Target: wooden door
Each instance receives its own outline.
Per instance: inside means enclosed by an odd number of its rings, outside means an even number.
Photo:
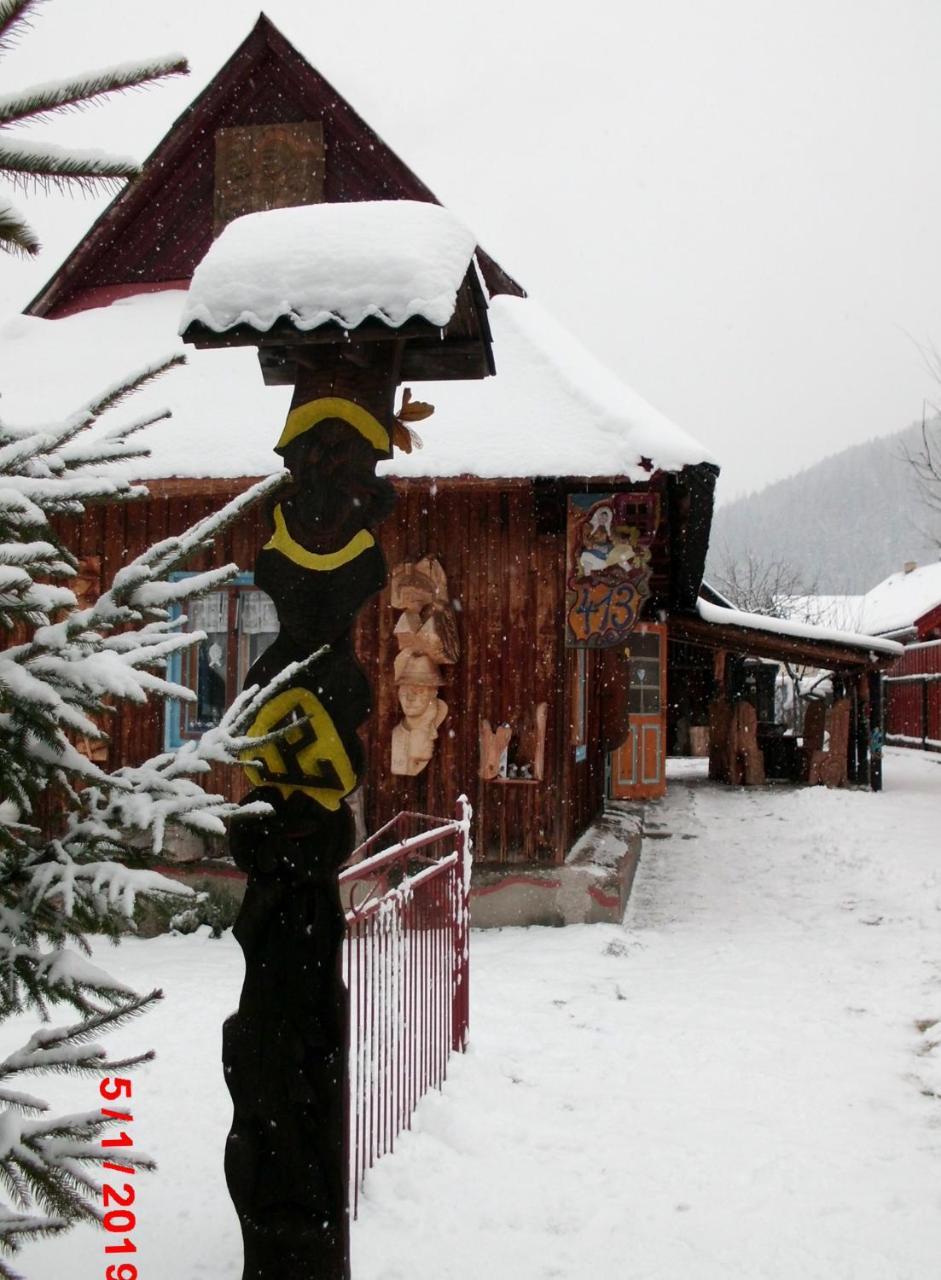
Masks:
[[[660,797],[665,791],[666,719],[666,627],[660,624],[646,623],[636,627],[625,650],[628,661],[628,733],[624,742],[610,754],[609,788],[612,798],[642,799]]]

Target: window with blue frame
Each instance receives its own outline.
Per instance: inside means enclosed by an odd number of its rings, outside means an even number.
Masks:
[[[183,630],[206,632],[206,639],[197,646],[171,657],[168,674],[170,679],[192,689],[196,696],[193,702],[170,701],[166,704],[165,747],[171,749],[217,725],[242,686],[249,668],[276,638],[279,626],[273,603],[267,595],[253,585],[252,574],[241,574],[224,587],[188,604],[185,609],[187,619]]]

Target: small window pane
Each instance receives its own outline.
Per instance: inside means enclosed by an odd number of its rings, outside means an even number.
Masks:
[[[267,595],[251,586],[236,585],[207,595],[186,605],[187,631],[205,631],[207,638],[184,658],[184,681],[196,694],[195,702],[183,705],[181,730],[185,736],[195,736],[219,724],[225,712],[243,686],[247,671],[277,637],[279,625],[274,605]]]
[[[633,714],[658,714],[661,708],[660,689],[661,666],[660,659],[661,655],[660,638],[656,633],[640,633],[633,636],[628,649],[630,662],[629,695],[629,712]]]
[[[279,633],[279,623],[275,607],[269,596],[256,588],[244,588],[238,596],[238,650],[237,677],[239,690],[243,687],[250,668],[273,642]],[[233,689],[232,698],[238,691]]]
[[[260,634],[276,635],[279,628],[277,614],[272,600],[262,590],[250,589],[242,592],[239,597],[239,628],[242,634],[253,636]]]
[[[226,694],[226,675],[228,648],[228,637],[225,631],[209,633],[206,640],[199,645],[196,664],[196,708],[190,712],[188,727],[190,731],[201,732],[220,723],[228,701]]]
[[[219,633],[228,631],[228,596],[225,591],[211,593],[185,605],[187,617],[187,629],[193,631],[199,630],[209,633]]]

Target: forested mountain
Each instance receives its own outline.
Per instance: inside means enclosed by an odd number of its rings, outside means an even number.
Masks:
[[[798,473],[716,510],[706,576],[729,578],[728,562],[744,562],[749,555],[762,562],[783,562],[795,571],[805,589],[823,593],[862,593],[911,560],[921,564],[938,559],[941,549],[941,516],[924,506],[912,468],[904,455],[921,447],[921,429],[920,425],[843,450]]]

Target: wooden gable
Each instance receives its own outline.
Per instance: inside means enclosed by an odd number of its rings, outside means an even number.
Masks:
[[[919,640],[930,638],[936,635],[941,636],[941,601],[914,620]]]
[[[330,202],[407,199],[439,203],[433,194],[263,14],[248,37],[207,87],[182,114],[146,162],[140,176],[128,184],[93,225],[89,233],[26,310],[28,314],[53,318],[99,305],[144,288],[185,287],[213,239],[216,210],[216,137],[219,131],[270,125],[321,124],[325,162],[322,177],[323,199]],[[478,259],[489,293],[525,296],[521,287],[490,257],[478,249]]]
[[[218,129],[215,135],[215,179],[214,234],[218,235],[228,223],[245,214],[279,208],[318,204],[324,201],[326,157],[322,121],[297,124],[255,125]]]

